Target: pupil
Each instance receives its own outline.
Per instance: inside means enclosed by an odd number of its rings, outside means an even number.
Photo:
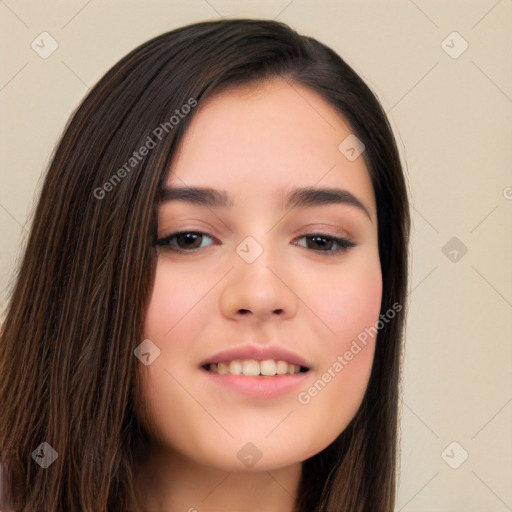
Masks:
[[[194,240],[194,236],[196,239],[196,243],[199,236],[199,235],[191,233],[185,233],[179,235],[180,239],[180,242],[184,240],[185,238],[185,244],[186,246],[187,242],[193,242]]]
[[[314,242],[314,243],[318,245],[317,240],[325,240],[325,238],[320,236],[315,236],[311,238]],[[321,248],[322,246],[325,247],[325,241],[324,244],[320,243]]]

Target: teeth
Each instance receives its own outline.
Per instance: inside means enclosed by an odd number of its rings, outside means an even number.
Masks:
[[[217,366],[217,372],[220,374],[226,374],[230,373],[230,370],[228,365],[224,363],[219,363]]]
[[[288,371],[288,363],[285,361],[279,360],[281,361],[277,361],[276,368],[276,372],[278,375],[282,375],[287,373]]]
[[[243,366],[241,362],[239,361],[232,361],[229,365],[229,373],[234,375],[238,375],[242,374],[243,370]]]
[[[263,376],[270,376],[290,374],[295,374],[300,372],[300,366],[292,364],[282,360],[273,360],[271,359],[260,361],[250,359],[248,360],[235,360],[228,362],[220,362],[217,364],[209,364],[209,371],[216,373],[223,374],[254,376],[262,375]]]
[[[300,372],[300,367],[296,367],[298,366],[292,364],[288,365],[288,374],[292,374]]]
[[[261,375],[267,376],[271,376],[276,375],[276,361],[272,360],[265,360],[258,364],[260,365],[259,366]]]
[[[254,360],[244,360],[242,363],[242,373],[247,376],[256,376],[260,374],[260,364],[258,361]]]

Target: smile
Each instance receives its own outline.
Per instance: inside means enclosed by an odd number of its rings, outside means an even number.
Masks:
[[[308,368],[298,365],[290,363],[284,360],[267,359],[260,361],[253,359],[247,359],[243,360],[235,360],[216,363],[204,364],[203,368],[208,371],[222,375],[266,376],[276,376],[294,374],[307,372]]]

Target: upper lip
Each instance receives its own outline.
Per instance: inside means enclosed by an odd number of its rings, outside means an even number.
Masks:
[[[292,351],[281,346],[273,345],[268,345],[264,346],[253,344],[243,344],[245,345],[234,346],[216,353],[202,361],[199,366],[226,361],[254,359],[260,361],[269,359],[278,360],[283,360],[289,363],[304,367],[310,369],[311,365],[301,357]]]

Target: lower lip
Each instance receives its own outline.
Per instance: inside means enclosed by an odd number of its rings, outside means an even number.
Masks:
[[[224,374],[213,373],[202,368],[200,369],[209,378],[211,382],[254,398],[272,398],[285,395],[297,390],[305,386],[305,382],[309,379],[311,373],[311,369],[307,372],[303,372],[295,374],[290,374],[275,376],[251,376]]]

